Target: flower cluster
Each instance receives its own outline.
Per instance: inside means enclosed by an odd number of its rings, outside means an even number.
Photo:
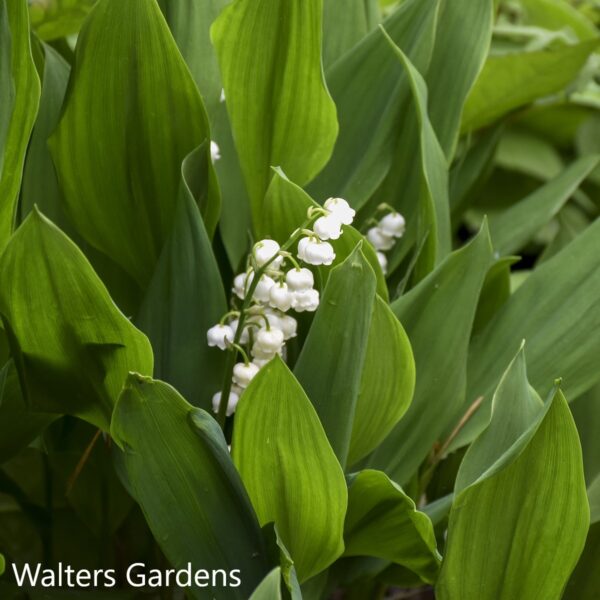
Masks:
[[[377,225],[369,229],[366,236],[369,241],[377,251],[377,257],[384,273],[387,271],[387,258],[384,252],[392,249],[397,240],[404,235],[406,226],[404,217],[398,212],[391,210],[377,222]]]
[[[319,292],[314,286],[313,272],[300,264],[317,265],[331,265],[335,257],[334,249],[328,240],[337,240],[342,234],[342,226],[352,224],[355,212],[344,199],[330,197],[322,207],[312,207],[308,210],[306,227],[312,223],[312,229],[299,228],[282,247],[274,240],[264,239],[255,244],[248,260],[246,271],[237,275],[233,282],[232,310],[224,316],[221,322],[207,330],[208,346],[238,352],[245,359],[233,366],[226,413],[228,417],[234,412],[241,395],[258,371],[277,354],[285,357],[285,343],[297,335],[297,320],[287,312],[313,312],[319,307]],[[213,398],[213,410],[218,413],[223,392],[217,392]],[[288,251],[298,241],[296,256]]]

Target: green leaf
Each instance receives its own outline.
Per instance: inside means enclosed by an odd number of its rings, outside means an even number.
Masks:
[[[475,2],[471,0],[453,0],[444,2],[441,7],[433,54],[426,78],[430,98],[429,109],[429,117],[440,143],[449,161],[452,159],[458,139],[461,118],[467,96],[484,64],[490,44],[494,13],[493,1],[489,0],[482,0]]]
[[[47,143],[47,139],[57,126],[68,83],[70,67],[57,51],[45,44],[39,44],[44,57],[42,88],[39,110],[29,145],[25,163],[21,193],[20,210],[21,221],[36,205],[45,215],[62,229],[71,225],[67,223],[62,206],[63,198]]]
[[[326,72],[327,82],[338,111],[340,133],[331,159],[321,173],[308,188],[312,196],[319,199],[331,196],[343,196],[356,208],[363,207],[385,177],[390,167],[395,140],[401,132],[401,116],[409,100],[410,92],[405,73],[380,31],[374,30]],[[425,72],[432,52],[439,0],[408,0],[383,22],[385,29],[396,44],[402,49],[421,72]]]
[[[600,553],[600,521],[592,524],[589,530],[584,550],[577,565],[567,585],[563,596],[564,600],[597,600],[600,587],[600,572],[597,568],[598,561],[598,557]]]
[[[323,48],[323,62],[326,69],[333,64],[354,46],[360,42],[377,24],[380,19],[379,9],[377,0],[323,0],[323,29],[324,33]]]
[[[331,444],[342,466],[346,465],[359,393],[362,372],[365,360],[375,294],[375,275],[362,253],[359,245],[344,262],[332,270],[307,337],[295,367],[295,374],[316,409]]]
[[[479,449],[486,454],[491,450],[497,450],[496,461],[476,480],[458,494],[451,510],[446,550],[436,591],[440,600],[459,598],[476,598],[494,600],[518,598],[559,598],[583,548],[589,523],[589,509],[585,491],[580,447],[575,426],[564,397],[558,389],[531,427],[515,441],[514,434],[495,440],[498,430],[511,430],[504,420],[512,418],[507,407],[493,415],[491,427],[483,433],[464,460],[463,470],[473,461],[480,461]]]
[[[45,430],[48,425],[58,417],[55,415],[32,412],[28,410],[23,398],[14,362],[10,360],[0,371],[0,463],[4,462],[23,449]]]
[[[14,228],[23,167],[27,147],[37,112],[40,94],[40,84],[31,50],[27,5],[25,0],[0,0],[0,252],[4,249]]]
[[[0,281],[10,281],[11,285],[0,288],[0,314],[7,330],[25,399],[30,408],[37,411],[74,414],[107,431],[114,404],[119,395],[129,370],[152,373],[152,352],[147,338],[131,324],[112,301],[106,289],[81,252],[66,236],[35,209],[15,233],[0,260]]]
[[[183,164],[179,204],[172,233],[166,243],[136,320],[137,326],[149,336],[155,355],[155,376],[175,386],[194,405],[210,410],[212,397],[222,386],[224,356],[220,350],[208,347],[206,340],[206,331],[216,323],[227,310],[225,294],[217,265],[206,230],[188,183],[190,177],[196,173],[197,159],[201,157],[196,151]]]
[[[519,250],[547,223],[552,219],[577,189],[582,182],[599,163],[600,156],[587,156],[579,159],[573,163],[556,177],[529,196],[498,215],[490,217],[490,232],[495,249],[501,254],[510,254]]]
[[[211,28],[211,34],[218,56],[232,129],[251,202],[254,225],[259,224],[264,195],[271,179],[271,166],[280,166],[293,181],[303,186],[318,173],[330,157],[337,134],[336,109],[324,83],[321,61],[322,27],[322,0],[236,0],[222,12]]]
[[[29,8],[32,27],[40,38],[44,40],[53,40],[75,34],[79,31],[84,20],[97,0],[29,0]]]
[[[596,326],[600,317],[600,272],[596,259],[600,253],[600,218],[564,249],[548,261],[537,267],[504,305],[489,324],[472,342],[469,352],[469,379],[466,399],[469,403],[482,395],[486,401],[457,437],[451,448],[456,448],[473,440],[489,420],[491,392],[502,374],[502,366],[508,363],[523,339],[527,340],[529,378],[535,389],[544,397],[550,390],[549,382],[561,376],[566,396],[573,400],[600,380],[600,373],[597,367],[597,357],[600,353],[600,337],[588,335]]]
[[[413,501],[403,490],[382,472],[371,470],[366,470],[350,477],[349,489],[348,510],[346,518],[344,535],[346,543],[345,556],[373,556],[387,560],[411,570],[425,581],[431,583],[435,580],[440,564],[440,556],[437,550],[435,536],[432,523],[427,515],[417,510]]]
[[[583,66],[592,52],[598,47],[599,41],[595,39],[570,46],[559,46],[534,52],[514,53],[489,57],[478,80],[468,97],[462,123],[462,131],[468,131],[480,128],[491,123],[508,112],[530,103],[537,99],[559,92],[569,84]]]
[[[171,35],[155,0],[100,0],[86,21],[78,40],[75,66],[71,74],[68,94],[58,128],[50,140],[52,153],[64,194],[66,212],[84,239],[120,265],[143,289],[148,284],[163,246],[172,228],[180,179],[181,162],[192,150],[210,139],[208,122],[200,95]],[[210,235],[214,231],[219,197],[210,157],[209,144],[203,145],[203,192],[200,205]]]
[[[343,472],[314,409],[301,387],[287,367],[278,357],[259,372],[242,396],[236,415],[232,447],[234,461],[245,484],[261,524],[274,521],[282,541],[293,559],[299,581],[303,582],[328,567],[343,551],[343,526],[347,500],[347,490]]]
[[[416,366],[416,386],[413,401],[408,411],[368,461],[368,465],[385,471],[389,476],[402,483],[408,481],[447,427],[454,427],[462,415],[466,381],[467,353],[472,325],[481,289],[492,258],[492,250],[486,225],[478,235],[465,247],[449,255],[434,271],[411,290],[392,304],[392,309],[405,328],[413,350]]]
[[[597,435],[600,430],[600,383],[597,383],[569,405],[576,423],[582,447],[586,480],[589,487],[594,480],[600,475],[600,436]]]
[[[281,567],[276,567],[267,575],[252,594],[249,600],[282,600],[281,589]]]
[[[377,296],[374,303],[364,363],[355,413],[347,464],[352,465],[375,449],[383,440],[401,418],[409,407],[412,400],[415,383],[415,364],[409,340],[402,326],[386,302]]]
[[[111,435],[124,451],[121,456],[131,488],[143,511],[150,528],[170,563],[176,568],[185,568],[188,562],[196,569],[240,569],[240,587],[190,588],[188,593],[194,598],[247,599],[270,569],[263,537],[246,492],[230,457],[224,437],[216,422],[207,412],[189,405],[169,384],[132,374],[116,406],[111,426]]]

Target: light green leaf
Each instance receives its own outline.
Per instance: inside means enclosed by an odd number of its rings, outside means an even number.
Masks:
[[[33,58],[30,44],[29,21],[26,0],[0,0],[0,252],[4,249],[14,228],[24,161],[28,143],[38,109],[40,93],[40,84]]]
[[[282,541],[293,559],[299,581],[304,581],[328,567],[343,551],[343,525],[347,501],[347,490],[343,472],[314,409],[301,387],[287,367],[278,357],[259,372],[242,396],[236,415],[232,447],[234,461],[245,484],[261,524],[274,521]]]
[[[468,131],[480,128],[491,123],[508,112],[532,102],[537,99],[559,92],[571,82],[600,42],[596,39],[569,46],[560,46],[535,52],[515,53],[489,57],[478,80],[468,97],[462,123],[462,131]]]
[[[259,224],[264,195],[271,179],[271,166],[280,166],[294,182],[303,185],[312,179],[329,159],[337,134],[336,109],[324,83],[321,61],[322,27],[322,0],[236,0],[221,13],[212,27],[211,34],[218,56],[232,129],[251,202],[254,225]]]
[[[483,433],[463,464],[463,469],[471,461],[479,461],[478,449],[497,449],[497,461],[472,484],[458,494],[451,510],[446,550],[435,595],[442,600],[458,598],[474,598],[496,600],[519,598],[558,599],[583,549],[589,524],[589,509],[585,491],[580,447],[575,426],[564,397],[560,391],[556,391],[532,426],[507,449],[505,444],[515,438],[502,436],[500,441],[493,439],[498,429],[509,428],[503,423],[493,426],[495,420],[504,421],[511,412],[507,410],[493,414],[491,427]]]
[[[326,69],[333,64],[354,46],[360,42],[377,24],[380,19],[379,9],[377,0],[323,0],[323,28],[324,32],[323,49],[323,62]]]
[[[224,437],[216,422],[205,411],[191,406],[169,384],[132,374],[116,406],[111,426],[111,434],[124,453],[118,458],[123,461],[130,487],[141,506],[151,530],[171,564],[176,568],[184,568],[189,561],[195,569],[240,569],[240,587],[189,588],[190,597],[204,600],[210,598],[246,600],[270,569],[263,537],[246,492],[230,457]]]
[[[442,3],[433,54],[426,78],[430,98],[429,109],[429,117],[441,145],[450,163],[454,154],[460,128],[460,122],[467,96],[471,89],[485,62],[491,39],[494,9],[492,0],[451,0]]]
[[[492,258],[492,250],[486,225],[478,235],[465,247],[449,255],[433,272],[410,291],[392,304],[392,309],[405,328],[412,346],[416,365],[416,387],[412,404],[402,419],[368,460],[368,465],[384,471],[398,482],[407,482],[447,427],[454,427],[462,415],[466,383],[467,353],[472,325],[481,289]]]
[[[490,218],[490,232],[495,249],[502,255],[513,253],[521,249],[562,207],[577,189],[582,182],[599,163],[600,156],[587,156],[579,159],[573,163],[563,171],[559,175],[527,197],[499,214]]]
[[[359,245],[344,262],[332,270],[307,337],[295,367],[295,374],[316,409],[331,444],[342,466],[346,465],[350,444],[363,367],[365,360],[375,294],[376,281],[373,271],[362,253]]]
[[[401,117],[406,108],[411,93],[405,73],[380,31],[374,30],[359,44],[333,65],[326,75],[329,88],[337,106],[340,132],[332,158],[322,172],[308,188],[312,196],[320,200],[332,196],[343,196],[356,208],[362,207],[372,195],[385,177],[390,167],[395,142],[401,131]],[[432,52],[439,0],[408,0],[383,22],[385,30],[421,72],[425,72]]]
[[[409,340],[402,326],[386,302],[377,296],[374,303],[364,363],[354,419],[347,464],[352,465],[375,449],[383,440],[401,418],[409,407],[413,396],[415,381],[415,368],[413,355]]]
[[[184,161],[178,209],[176,213],[173,230],[164,248],[135,323],[148,335],[155,354],[155,376],[175,386],[194,405],[210,410],[212,397],[222,386],[224,355],[219,349],[207,347],[206,331],[215,324],[227,310],[226,298],[218,268],[203,222],[190,187],[201,154],[195,152]]]
[[[349,484],[349,498],[344,535],[346,543],[345,556],[373,556],[387,560],[411,570],[425,581],[430,583],[434,581],[438,572],[441,558],[437,550],[435,536],[432,523],[427,515],[417,510],[412,499],[403,492],[402,488],[389,479],[384,473],[372,470],[365,470],[352,477]]]
[[[79,31],[84,20],[97,0],[29,0],[29,8],[32,27],[40,38],[44,40],[53,40],[75,34]]]
[[[66,236],[35,209],[13,236],[0,261],[0,281],[10,281],[12,285],[0,287],[0,314],[9,337],[12,352],[20,377],[23,394],[29,407],[35,411],[74,414],[107,431],[113,408],[129,370],[152,373],[152,352],[147,338],[131,324],[112,301],[106,289],[81,252]]]
[[[150,280],[160,253],[172,227],[180,179],[181,162],[188,153],[210,138],[208,122],[200,95],[171,35],[155,0],[100,0],[88,18],[78,39],[75,67],[72,72],[66,102],[58,128],[51,139],[51,150],[65,197],[65,210],[80,234],[91,244],[120,265],[143,289]],[[215,229],[219,198],[207,142],[204,146],[203,195],[199,203],[210,235]]]
[[[276,567],[267,575],[252,594],[249,600],[282,600],[281,589],[281,567]]]

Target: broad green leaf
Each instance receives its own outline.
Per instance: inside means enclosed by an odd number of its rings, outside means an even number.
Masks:
[[[227,310],[225,293],[211,245],[190,187],[199,155],[195,152],[184,162],[180,192],[179,204],[172,233],[166,243],[135,323],[148,335],[155,354],[155,376],[173,385],[194,405],[210,410],[212,397],[222,386],[224,356],[220,350],[207,347],[206,331],[216,323]]]
[[[570,404],[570,407],[577,426],[582,448],[586,481],[589,487],[594,480],[600,475],[600,436],[597,434],[600,429],[600,383],[598,383]]]
[[[249,600],[282,600],[281,589],[281,567],[276,567],[267,575],[252,594]]]
[[[25,163],[21,193],[20,210],[21,221],[32,210],[35,205],[51,220],[64,230],[67,224],[62,206],[63,198],[47,143],[48,138],[57,126],[68,83],[70,68],[67,62],[49,45],[39,44],[44,58],[42,88],[39,110],[30,141]]]
[[[343,526],[347,500],[347,490],[342,469],[332,449],[314,408],[294,376],[278,357],[261,370],[244,393],[237,410],[232,444],[234,461],[247,489],[261,524],[274,521],[282,541],[290,554],[301,582],[320,572],[331,564],[343,551]]]
[[[377,296],[374,302],[366,352],[357,402],[348,457],[348,464],[352,465],[375,449],[402,417],[410,405],[413,395],[415,383],[415,365],[409,340],[402,326],[386,302]]]
[[[40,93],[40,84],[31,50],[27,5],[25,0],[0,0],[0,252],[4,249],[14,228],[23,167],[26,151],[38,108]]]
[[[470,461],[479,461],[478,449],[498,449],[498,458],[485,473],[458,494],[451,510],[446,549],[435,596],[442,600],[458,598],[474,598],[496,600],[523,598],[558,599],[583,549],[589,524],[589,506],[586,498],[580,447],[576,429],[564,397],[559,389],[553,395],[534,423],[509,449],[504,444],[515,437],[494,438],[497,429],[493,425],[496,419],[503,421],[510,416],[510,410],[494,413],[490,427],[482,435],[465,458],[464,469]],[[503,429],[506,425],[502,422],[497,426]]]
[[[435,580],[440,564],[440,556],[437,550],[435,536],[432,523],[427,515],[417,510],[414,501],[396,484],[382,472],[371,470],[365,470],[351,477],[349,485],[348,510],[346,518],[344,536],[346,544],[345,556],[372,556],[384,559],[411,570],[425,581],[431,583]]]
[[[481,289],[492,258],[492,249],[486,225],[466,247],[449,255],[433,272],[407,293],[392,304],[392,309],[405,328],[413,350],[416,366],[416,387],[412,404],[402,419],[368,460],[368,465],[384,471],[395,480],[402,483],[407,482],[447,427],[454,427],[462,416],[466,382],[467,355],[471,330]]]
[[[169,561],[176,568],[184,568],[189,561],[195,569],[240,569],[240,587],[189,588],[190,597],[205,600],[210,598],[246,600],[270,569],[264,540],[255,515],[243,485],[229,455],[225,439],[216,422],[208,413],[189,404],[168,384],[132,373],[115,408],[110,433],[124,452],[121,456],[130,486],[155,537]]]
[[[312,196],[320,200],[330,196],[343,196],[356,208],[362,207],[372,195],[385,177],[390,167],[395,141],[401,131],[401,118],[409,100],[410,91],[405,72],[379,30],[374,30],[326,72],[328,85],[338,110],[340,133],[331,159],[325,168],[308,188]],[[419,70],[425,72],[432,52],[439,0],[408,0],[383,22],[385,29],[396,45],[401,48]]]
[[[33,411],[74,414],[107,431],[113,408],[129,371],[152,373],[152,352],[147,338],[131,324],[112,301],[105,287],[75,244],[35,209],[13,236],[0,261],[0,281],[10,281],[11,285],[0,288],[0,315],[7,330],[26,403]]]
[[[44,40],[53,40],[75,34],[79,31],[84,20],[97,0],[29,0],[29,9],[32,27],[40,38]]]
[[[48,414],[32,412],[28,410],[22,395],[17,373],[12,359],[0,371],[0,463],[10,458],[24,448],[38,436],[58,416]]]
[[[376,0],[323,0],[323,29],[324,33],[323,48],[323,62],[326,69],[333,64],[354,46],[360,42],[377,24],[380,19],[379,8]]]
[[[304,190],[290,181],[280,169],[274,169],[273,177],[266,195],[262,217],[262,226],[259,230],[260,237],[271,237],[281,243],[285,242],[290,236],[307,217],[307,210],[312,206],[319,206]],[[336,256],[331,266],[320,269],[323,281],[326,281],[333,266],[340,264],[353,252],[357,244],[364,239],[359,231],[350,226],[344,226],[342,236],[337,240],[330,240],[335,252]],[[387,284],[375,251],[369,243],[362,246],[362,252],[374,271],[377,279],[377,292],[383,299],[387,300],[388,296]]]
[[[485,329],[473,339],[469,352],[469,377],[466,401],[470,402],[482,395],[486,401],[462,431],[453,444],[453,449],[473,440],[489,420],[491,392],[502,374],[502,366],[508,363],[524,338],[527,342],[528,371],[531,384],[544,397],[550,390],[549,381],[561,376],[566,396],[573,400],[600,380],[600,373],[597,367],[597,357],[600,353],[600,337],[588,334],[596,328],[600,318],[600,270],[597,258],[600,253],[600,218],[563,250],[537,268],[532,273],[504,305]]]
[[[398,48],[384,31],[385,35],[406,72],[413,97],[418,125],[418,139],[420,150],[420,167],[421,175],[418,226],[419,230],[418,237],[422,241],[427,235],[425,245],[415,268],[416,278],[420,279],[431,271],[451,250],[451,239],[448,188],[448,168],[446,158],[428,116],[428,93],[425,81],[404,53]],[[407,216],[410,228],[410,215]]]
[[[561,46],[534,52],[514,53],[489,57],[478,80],[468,97],[462,122],[462,131],[469,131],[483,127],[509,112],[532,102],[537,99],[559,92],[571,82],[590,56],[598,46],[598,40],[592,40],[569,46]]]
[[[232,129],[251,202],[254,225],[259,224],[264,195],[271,179],[271,166],[280,166],[292,180],[301,185],[308,183],[321,169],[329,158],[337,135],[336,109],[323,80],[321,57],[322,31],[322,0],[235,0],[222,13],[212,26],[211,34],[218,56]]]
[[[597,567],[600,553],[600,522],[595,522],[590,527],[585,547],[577,565],[567,585],[563,596],[564,600],[597,600],[600,587],[600,572]]]
[[[376,292],[376,283],[373,271],[362,253],[359,244],[347,259],[332,270],[321,298],[320,304],[295,367],[295,374],[316,409],[331,444],[341,464],[345,467],[348,456],[360,387],[361,377],[366,355],[372,313]]]
[[[426,78],[430,98],[429,109],[429,117],[445,154],[450,162],[454,154],[459,132],[462,113],[467,96],[484,64],[490,44],[494,12],[492,0],[448,0],[442,3],[433,54]]]
[[[71,74],[69,90],[59,125],[49,142],[65,198],[65,210],[82,237],[117,263],[144,289],[152,275],[161,250],[172,228],[180,179],[181,162],[192,150],[210,139],[208,122],[200,95],[172,37],[155,0],[100,0],[86,21],[78,40],[75,66]],[[204,143],[203,194],[199,203],[210,235],[215,230],[219,199],[210,157],[209,143]]]
[[[521,249],[562,207],[577,189],[582,182],[598,164],[600,156],[587,156],[577,160],[556,177],[529,196],[498,215],[490,217],[490,232],[495,249],[502,255],[513,253]]]

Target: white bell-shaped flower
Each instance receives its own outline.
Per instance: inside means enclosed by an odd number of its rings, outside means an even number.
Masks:
[[[299,241],[298,251],[298,255],[300,259],[309,264],[316,265],[330,265],[335,258],[335,253],[333,247],[328,242],[324,242],[315,237],[303,238]]]
[[[233,284],[233,291],[240,299],[244,299],[245,296],[248,290],[253,278],[253,274],[251,271],[249,274],[245,273],[238,274],[234,279]]]
[[[272,286],[270,290],[269,302],[270,306],[284,312],[288,311],[292,305],[293,297],[286,283],[279,282]]]
[[[268,303],[270,298],[270,292],[275,284],[275,282],[272,278],[267,275],[262,275],[257,285],[253,295],[253,298],[258,301],[264,303]]]
[[[233,380],[240,388],[245,389],[253,378],[258,372],[259,370],[258,366],[252,363],[244,364],[246,363],[238,363],[234,366],[233,373]]]
[[[226,349],[229,343],[233,342],[234,338],[234,330],[228,325],[217,324],[209,329],[207,332],[207,342],[210,347],[219,347],[222,351]]]
[[[388,250],[393,247],[395,242],[394,237],[390,236],[386,234],[378,227],[373,227],[368,230],[367,234],[367,238],[376,250]]]
[[[318,308],[319,302],[319,292],[314,289],[307,289],[294,292],[293,307],[297,312],[313,312]]]
[[[404,217],[399,212],[393,212],[384,216],[379,223],[379,228],[385,235],[399,238],[403,236],[405,232],[406,225]]]
[[[286,275],[286,282],[290,291],[296,291],[310,289],[314,287],[314,277],[312,272],[306,268],[295,268],[288,271]]]
[[[325,241],[330,239],[338,240],[342,233],[342,224],[333,213],[329,215],[319,217],[315,222],[313,226],[314,231],[320,239]]]
[[[273,354],[280,352],[284,342],[284,333],[279,329],[262,329],[257,332],[253,348],[253,352],[258,349],[263,355],[268,353]]]
[[[280,267],[283,261],[283,257],[278,255],[280,250],[280,246],[275,240],[265,239],[256,243],[253,250],[254,257],[259,268],[269,262],[275,256],[277,257],[270,263],[270,267],[276,269]]]
[[[387,257],[382,252],[378,251],[376,253],[378,261],[383,273],[386,274],[387,272],[387,268],[388,264]]]
[[[355,210],[351,208],[347,201],[341,198],[330,198],[324,202],[324,208],[329,211],[338,220],[345,225],[349,225],[353,222],[355,214]]]
[[[274,355],[272,355],[266,358],[259,358],[255,357],[252,362],[260,369],[262,368],[271,361]]]
[[[284,335],[284,339],[288,340],[294,337],[296,337],[298,324],[296,319],[288,315],[282,315],[279,321],[280,328]]]
[[[212,162],[214,163],[221,158],[220,148],[219,147],[217,143],[213,141],[212,140],[210,144],[211,158]]]
[[[239,401],[239,395],[231,389],[228,400],[226,415],[230,416],[234,413],[236,408]],[[212,401],[212,405],[214,413],[218,413],[222,396],[222,392],[218,392],[213,396]]]

